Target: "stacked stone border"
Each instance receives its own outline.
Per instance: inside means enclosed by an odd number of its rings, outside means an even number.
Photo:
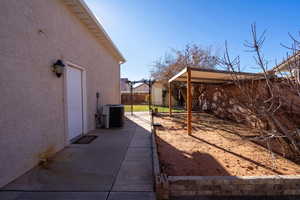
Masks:
[[[153,120],[154,114],[152,111],[151,116],[151,133],[152,141],[151,139],[152,147],[152,160],[154,179],[154,184],[155,184],[154,188],[158,200],[165,199],[169,199],[169,192],[167,175],[162,173],[161,172],[159,158],[157,149],[156,136],[156,129],[157,125],[153,123]]]
[[[263,176],[168,176],[161,172],[156,142],[156,124],[152,124],[152,148],[153,168],[153,172],[155,179],[155,189],[158,200],[166,200],[175,197],[211,196],[269,196],[288,195],[286,196],[300,195],[300,175],[285,175]]]
[[[184,196],[207,196],[211,195],[220,196],[253,196],[251,195],[257,196],[294,195],[300,195],[300,176],[298,175],[293,176],[285,175],[280,175],[276,176],[168,176],[169,192],[169,196],[177,196],[175,197]]]

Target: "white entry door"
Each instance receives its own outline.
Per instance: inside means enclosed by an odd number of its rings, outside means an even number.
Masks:
[[[82,76],[82,70],[72,67],[68,66],[66,67],[67,77],[67,98],[68,120],[68,139],[70,140],[82,134],[83,134],[83,97]]]

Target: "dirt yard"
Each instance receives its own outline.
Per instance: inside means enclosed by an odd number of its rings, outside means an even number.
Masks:
[[[187,135],[186,130],[184,113],[176,113],[171,118],[166,114],[161,114],[155,117],[154,122],[163,125],[157,131],[157,137],[156,137],[162,170],[168,175],[177,176],[242,176],[281,175],[291,175],[300,174],[300,166],[276,154],[271,155],[267,148],[248,140],[249,138],[257,136],[254,130],[244,126],[228,121],[218,119],[208,114],[201,113],[193,114],[193,130],[191,136]]]

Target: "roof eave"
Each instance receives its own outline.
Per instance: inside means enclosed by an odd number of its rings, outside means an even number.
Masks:
[[[231,75],[241,76],[240,79],[246,80],[247,78],[251,79],[262,76],[262,75],[257,73],[241,72],[235,72],[220,70],[211,69],[199,68],[190,67],[191,72],[192,72],[191,82],[206,82],[206,84],[213,83],[223,83],[228,82],[233,80],[233,77],[228,78],[224,77],[211,77],[213,78],[205,77],[199,77],[193,76],[193,72],[198,72],[218,74]],[[170,78],[168,82],[170,83],[174,81],[185,82],[187,79],[186,73],[188,68],[185,68],[182,70],[171,78]]]
[[[278,65],[277,65],[272,69],[270,71],[280,72],[281,71],[288,71],[291,70],[287,68],[290,68],[287,66],[291,63],[295,62],[295,60],[297,61],[299,59],[300,55],[300,51],[297,52],[291,56],[289,57],[281,63]]]
[[[125,58],[123,56],[111,39],[95,16],[84,1],[82,0],[62,0],[63,3],[70,8],[70,9],[79,19],[87,28],[103,45],[118,61],[120,65],[126,62]]]

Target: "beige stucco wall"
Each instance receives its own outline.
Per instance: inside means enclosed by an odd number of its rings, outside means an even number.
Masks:
[[[64,127],[64,78],[57,78],[50,70],[50,66],[58,59],[71,62],[86,68],[87,88],[88,130],[94,129],[94,114],[96,106],[96,92],[100,91],[101,103],[120,103],[120,68],[118,63],[99,43],[80,21],[58,0],[0,0],[0,65],[1,69],[0,76],[0,175],[0,187],[32,168],[38,161],[38,155],[48,149],[55,151],[61,150],[66,144],[65,139],[66,135]]]
[[[152,104],[157,105],[163,105],[163,88],[162,84],[158,83],[155,83],[152,87]]]

